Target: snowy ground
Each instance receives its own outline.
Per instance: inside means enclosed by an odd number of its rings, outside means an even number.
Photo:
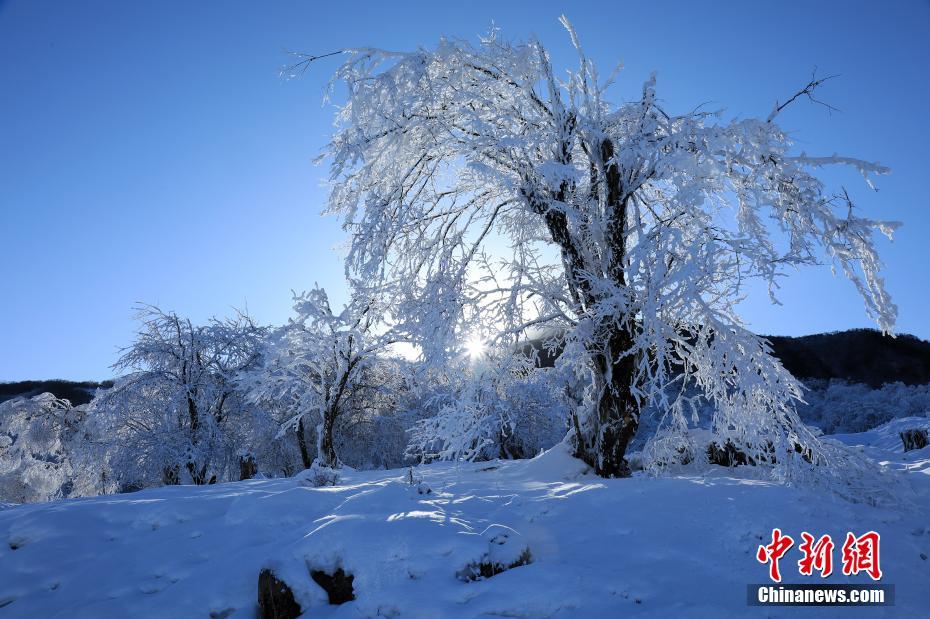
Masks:
[[[847,503],[826,494],[750,480],[738,469],[711,468],[703,474],[665,479],[642,477],[607,481],[588,474],[559,447],[531,461],[429,465],[416,472],[433,491],[425,495],[406,483],[407,470],[346,473],[337,487],[311,488],[297,479],[261,480],[204,487],[170,487],[123,495],[22,506],[0,505],[0,616],[58,616],[255,617],[257,575],[263,566],[272,566],[292,584],[308,617],[385,617],[766,616],[928,616],[930,607],[930,447],[902,454],[896,430],[928,421],[900,419],[879,430],[839,438],[903,472],[908,490],[905,505],[881,508]],[[882,534],[882,582],[896,586],[896,606],[889,608],[763,608],[746,606],[746,584],[766,582],[767,569],[754,559],[757,545],[769,542],[773,526],[797,538],[802,530],[842,540],[847,530],[862,533],[872,528]],[[533,562],[477,582],[462,582],[455,574],[490,551],[517,556],[526,544]],[[325,594],[308,578],[308,569],[332,569],[338,565],[355,575],[356,600],[339,606],[328,606]],[[786,582],[818,582],[798,575],[794,548],[781,563]],[[870,582],[867,576],[845,577],[837,571],[826,582]],[[490,537],[510,536],[503,546],[489,544]]]

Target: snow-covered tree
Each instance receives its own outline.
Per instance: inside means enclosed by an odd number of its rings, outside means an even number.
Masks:
[[[194,325],[190,320],[152,306],[142,306],[138,312],[142,327],[135,342],[124,350],[114,369],[127,371],[110,390],[102,393],[91,403],[90,410],[101,427],[99,434],[110,441],[114,472],[125,486],[189,483],[204,484],[227,479],[238,479],[237,452],[244,447],[243,439],[257,422],[237,391],[235,377],[257,362],[264,331],[245,315],[225,320],[213,319],[205,325]]]
[[[382,313],[381,309],[373,300],[354,297],[340,313],[332,310],[327,293],[319,286],[312,290],[294,297],[294,317],[289,320],[289,324],[271,333],[264,348],[262,363],[253,371],[242,374],[240,381],[248,393],[250,400],[260,405],[272,404],[286,411],[289,416],[280,428],[279,436],[290,430],[296,430],[304,466],[309,467],[312,461],[306,438],[305,418],[309,417],[316,425],[316,456],[320,466],[335,467],[341,463],[335,451],[334,431],[344,412],[365,407],[364,391],[376,388],[379,381],[372,379],[371,374],[377,371],[376,356],[391,340],[385,331],[376,332]]]
[[[556,370],[534,371],[533,360],[525,355],[493,351],[481,355],[479,359],[458,359],[447,363],[444,369],[446,375],[439,380],[434,374],[429,377],[434,384],[424,392],[422,406],[433,410],[433,414],[416,422],[411,429],[407,453],[411,458],[423,462],[437,460],[477,460],[525,458],[551,447],[565,436],[565,406],[557,392],[560,381],[551,379]]]
[[[392,319],[414,338],[427,357],[443,356],[452,342],[480,324],[501,344],[549,329],[557,335],[561,363],[589,377],[590,390],[572,419],[577,454],[604,476],[626,475],[625,451],[638,426],[641,406],[650,401],[682,424],[689,413],[689,387],[696,385],[714,405],[714,429],[720,436],[761,452],[777,451],[779,464],[794,460],[798,443],[817,446],[793,412],[802,388],[772,355],[769,344],[746,329],[734,309],[751,279],[766,283],[774,301],[779,278],[801,265],[817,264],[825,254],[857,287],[871,316],[885,332],[892,330],[897,312],[883,285],[873,235],[877,230],[890,236],[896,224],[863,217],[845,190],[831,190],[816,174],[824,166],[850,166],[869,179],[888,170],[877,164],[842,156],[815,157],[796,151],[777,118],[792,101],[812,96],[823,80],[815,79],[764,118],[726,119],[719,113],[698,110],[679,115],[668,112],[657,97],[655,77],[645,82],[639,99],[613,104],[607,94],[616,72],[603,82],[567,20],[563,19],[580,62],[562,81],[539,40],[513,45],[493,31],[477,44],[444,38],[433,48],[404,53],[365,48],[352,50],[335,76],[348,90],[329,149],[333,184],[328,211],[342,215],[352,241],[346,264],[353,278],[393,293]]]

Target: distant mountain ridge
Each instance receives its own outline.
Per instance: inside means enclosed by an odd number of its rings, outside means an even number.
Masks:
[[[0,403],[18,397],[30,398],[45,392],[49,392],[60,398],[69,400],[75,406],[90,402],[98,388],[108,388],[113,386],[113,381],[96,382],[92,381],[72,381],[60,379],[50,380],[33,380],[13,382],[0,382]]]
[[[841,379],[851,382],[867,384],[875,388],[887,383],[900,382],[910,385],[920,385],[930,383],[930,343],[912,335],[902,334],[895,337],[886,336],[873,329],[853,329],[848,331],[825,333],[798,337],[780,336],[764,336],[772,343],[774,351],[787,369],[796,377],[810,379]]]

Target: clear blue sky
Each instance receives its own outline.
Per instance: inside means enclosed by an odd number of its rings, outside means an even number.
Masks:
[[[401,50],[433,44],[441,34],[472,38],[486,31],[492,20],[512,39],[535,34],[551,48],[557,67],[573,62],[569,40],[556,19],[563,10],[574,23],[588,52],[606,71],[619,59],[626,64],[614,98],[633,97],[650,71],[658,71],[658,93],[671,111],[684,111],[707,101],[737,116],[767,115],[774,101],[804,84],[813,69],[842,75],[821,92],[841,113],[802,103],[780,117],[808,153],[848,155],[877,160],[894,168],[874,195],[853,177],[840,176],[871,215],[905,221],[894,244],[882,243],[889,286],[900,308],[899,330],[929,338],[930,222],[925,196],[930,173],[930,5],[925,1],[732,3],[658,2],[488,3],[308,2],[54,2],[19,0],[0,5],[0,380],[61,377],[75,379],[110,377],[117,347],[132,341],[132,304],[144,300],[201,320],[244,306],[262,322],[283,323],[290,311],[290,289],[306,289],[316,281],[335,292],[343,290],[339,222],[318,215],[325,198],[325,169],[311,165],[330,132],[333,108],[321,105],[323,86],[336,62],[322,61],[299,82],[277,77],[287,49],[316,53],[365,44]],[[764,298],[745,303],[744,314],[754,329],[762,333],[799,334],[870,325],[851,285],[823,270],[804,270],[783,286],[783,307],[772,308]]]

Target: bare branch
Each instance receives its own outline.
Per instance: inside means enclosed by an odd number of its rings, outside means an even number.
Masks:
[[[775,107],[767,119],[770,124],[777,116],[780,112],[801,96],[805,96],[812,102],[824,106],[831,112],[841,110],[814,97],[816,89],[829,80],[840,76],[837,74],[820,78],[816,78],[816,68],[815,68],[810,80],[805,87],[800,90],[790,97],[785,103],[780,104],[776,100]]]
[[[280,70],[279,75],[284,78],[291,79],[303,75],[314,61],[344,53],[347,50],[338,50],[328,53],[317,55],[312,55],[288,50],[284,50],[290,55],[299,59],[298,61],[285,66]]]

